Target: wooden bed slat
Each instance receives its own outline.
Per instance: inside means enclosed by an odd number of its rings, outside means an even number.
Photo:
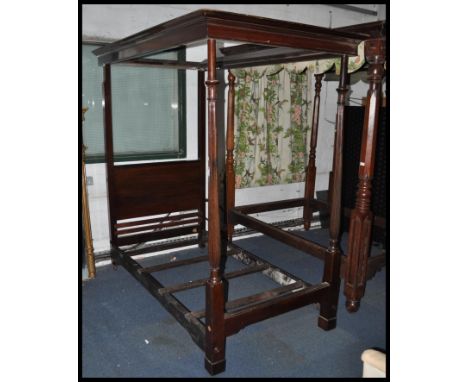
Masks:
[[[141,243],[149,241],[156,240],[184,235],[191,234],[198,232],[199,225],[194,225],[173,229],[168,229],[155,232],[140,234],[117,238],[117,244],[120,246],[128,245],[137,243]]]
[[[160,217],[155,218],[138,220],[127,222],[123,222],[115,224],[114,227],[118,229],[128,227],[132,227],[136,226],[149,224],[162,222],[167,221],[172,221],[184,219],[189,218],[196,217],[200,214],[197,211],[192,213],[188,213],[176,215],[172,215]]]
[[[194,288],[204,286],[209,279],[204,278],[196,280],[163,288],[162,287],[159,291],[160,294],[172,293]],[[256,265],[244,268],[240,270],[235,271],[225,274],[225,279],[230,279],[262,271],[267,269],[269,265],[263,264],[261,265]]]
[[[141,226],[132,228],[128,228],[116,231],[118,235],[125,234],[140,232],[149,231],[155,231],[164,228],[176,226],[181,226],[186,224],[199,223],[199,218],[195,218],[197,219],[193,219],[179,220],[166,223],[154,224],[149,225],[145,226]]]
[[[242,248],[232,243],[230,245],[233,249],[237,251],[233,257],[238,260],[246,264],[250,264],[245,260],[259,264],[266,264],[269,266],[269,270],[262,273],[266,276],[270,278],[276,282],[281,284],[281,283],[276,276],[277,274],[281,274],[281,275],[285,281],[289,282],[289,280],[297,281],[298,277],[278,267],[258,256],[253,254]],[[305,285],[309,286],[310,284],[302,280],[301,280]]]
[[[201,256],[193,257],[193,258],[170,262],[157,265],[149,267],[138,269],[139,273],[152,273],[185,265],[193,264],[209,260],[207,255],[203,255]]]

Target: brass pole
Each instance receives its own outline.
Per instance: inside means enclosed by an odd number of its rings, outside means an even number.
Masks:
[[[83,222],[85,234],[86,256],[88,272],[88,277],[91,279],[95,277],[96,273],[95,266],[94,251],[92,241],[92,234],[90,218],[88,202],[86,182],[85,159],[85,154],[86,146],[82,143],[82,208]],[[82,108],[82,122],[85,120],[84,115],[88,108]]]

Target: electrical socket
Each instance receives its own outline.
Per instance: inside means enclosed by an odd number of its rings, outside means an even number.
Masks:
[[[91,176],[87,176],[86,179],[86,184],[89,186],[93,185],[93,177]]]

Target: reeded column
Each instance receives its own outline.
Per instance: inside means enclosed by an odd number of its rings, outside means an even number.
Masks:
[[[332,190],[331,188],[330,223],[329,232],[330,236],[327,256],[325,260],[325,267],[323,281],[329,282],[331,286],[328,292],[324,297],[320,305],[319,327],[325,330],[329,330],[336,327],[336,317],[340,284],[341,250],[339,246],[340,223],[341,217],[341,199],[342,177],[343,147],[343,135],[344,121],[345,99],[348,91],[347,84],[349,78],[347,72],[348,57],[344,54],[341,59],[341,69],[339,86],[337,90],[338,94],[335,136],[334,144]]]
[[[218,144],[217,139],[216,112],[217,87],[216,72],[216,40],[208,39],[208,77],[206,82],[208,97],[208,142],[209,168],[208,221],[208,251],[210,271],[209,279],[206,285],[206,322],[205,367],[211,375],[225,371],[225,346],[224,321],[225,300],[221,264],[221,243],[219,197],[219,183],[217,157]]]
[[[310,207],[311,201],[314,197],[316,176],[316,151],[318,130],[320,102],[320,90],[321,92],[323,74],[315,74],[315,91],[313,111],[312,126],[310,145],[309,157],[306,176],[304,199],[303,217],[305,230],[309,230],[310,227],[311,213]]]
[[[235,183],[234,160],[233,154],[234,148],[234,123],[235,101],[235,77],[229,69],[228,82],[229,88],[228,93],[227,120],[226,143],[226,149],[227,153],[226,158],[226,207],[228,211],[235,207]],[[231,242],[235,225],[229,223],[229,213],[228,218],[227,230],[228,242]]]
[[[359,177],[355,208],[351,211],[349,238],[349,245],[345,283],[346,308],[350,312],[356,312],[359,308],[361,299],[364,295],[366,283],[367,264],[370,250],[373,214],[370,209],[372,181],[374,171],[375,151],[377,139],[378,118],[381,101],[382,79],[384,71],[385,51],[385,39],[373,39],[365,42],[365,53],[369,66],[368,72],[369,86],[366,104],[360,156]]]

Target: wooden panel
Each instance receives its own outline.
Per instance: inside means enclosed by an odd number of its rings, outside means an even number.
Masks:
[[[179,161],[175,162],[154,163],[120,166],[114,166],[115,202],[115,219],[120,220],[185,210],[198,209],[203,195],[200,179],[203,169],[200,161]]]

